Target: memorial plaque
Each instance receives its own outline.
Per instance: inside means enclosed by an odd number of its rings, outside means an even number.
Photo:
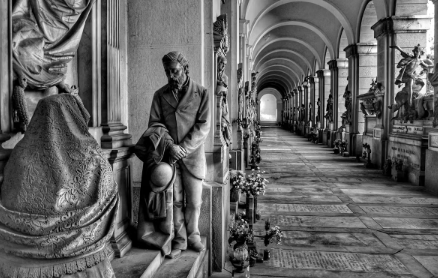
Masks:
[[[383,214],[400,215],[417,215],[438,216],[438,208],[416,207],[401,207],[373,206],[360,206],[361,210],[362,209],[367,213]]]
[[[409,196],[416,195],[425,195],[425,193],[421,191],[402,190],[400,189],[395,188],[391,189],[342,189],[341,187],[342,192],[350,196],[353,195],[401,195],[401,196],[405,195]]]
[[[283,193],[287,192],[288,193],[307,194],[333,194],[333,193],[330,189],[324,188],[302,188],[298,187],[278,188],[272,188],[268,187],[267,191],[270,192],[272,192],[272,194],[279,193]]]
[[[438,256],[413,256],[416,260],[420,262],[431,274],[432,272],[433,277],[437,277],[438,275]]]
[[[354,213],[345,205],[316,205],[294,204],[266,204],[262,203],[257,205],[261,212],[300,212],[331,213]]]
[[[395,158],[402,160],[407,160],[409,165],[414,169],[420,170],[421,164],[421,147],[409,144],[413,140],[406,140],[406,142],[401,142],[406,139],[397,138],[397,142],[395,142],[393,137],[391,137],[388,146],[389,152],[388,157]]]
[[[342,271],[361,272],[385,272],[397,275],[410,274],[409,270],[397,259],[390,255],[375,255],[356,253],[327,252],[313,251],[297,251],[278,249],[273,249],[271,252],[271,258],[266,264],[271,267],[298,269]]]
[[[426,219],[404,218],[394,218],[376,217],[372,217],[374,221],[376,221],[382,228],[391,229],[438,229],[438,219]]]
[[[334,247],[375,247],[386,248],[376,237],[371,234],[359,233],[328,233],[324,232],[292,231],[283,231],[283,236],[282,240],[281,245],[287,245],[303,247],[321,246]]]
[[[438,235],[390,235],[398,244],[406,248],[411,249],[438,249]]]
[[[345,228],[368,228],[356,217],[329,217],[307,216],[298,216],[278,215],[274,215],[269,217],[272,224],[280,226],[284,228],[285,226],[300,227],[322,227]]]
[[[385,196],[367,197],[355,196],[351,196],[351,199],[356,203],[374,203],[395,204],[408,204],[429,205],[438,205],[438,198],[429,198],[407,197],[393,197]]]
[[[421,135],[424,133],[424,127],[404,125],[394,125],[393,128],[392,133],[406,134]]]
[[[273,196],[273,194],[271,194],[263,196],[261,201],[265,202],[286,203],[310,203],[314,202],[331,203],[342,203],[342,202],[337,196],[331,195],[317,195],[301,196],[297,196],[279,195]]]

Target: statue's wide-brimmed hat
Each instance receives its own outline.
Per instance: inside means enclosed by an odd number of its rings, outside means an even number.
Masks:
[[[160,163],[153,167],[150,172],[150,177],[149,184],[153,192],[160,192],[167,189],[170,185],[174,183],[176,174],[175,167],[174,165],[171,165],[165,162],[160,162]]]

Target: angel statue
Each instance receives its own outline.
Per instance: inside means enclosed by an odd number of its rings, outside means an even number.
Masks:
[[[429,72],[429,68],[434,65],[430,60],[426,59],[426,60],[421,59],[421,57],[424,53],[423,48],[419,44],[414,47],[411,54],[404,51],[398,46],[391,46],[389,47],[399,50],[403,58],[397,63],[397,68],[400,68],[399,74],[396,78],[395,84],[400,87],[402,83],[407,87],[408,97],[409,106],[412,107],[414,98],[413,91],[413,87],[414,83],[424,83],[423,78],[425,73]]]

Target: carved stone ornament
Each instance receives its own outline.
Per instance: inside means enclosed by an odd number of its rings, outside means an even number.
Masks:
[[[320,107],[321,103],[320,98],[318,98],[317,105],[318,106],[316,116],[316,121],[319,122],[320,122],[321,118],[320,120]]]
[[[328,123],[334,122],[333,121],[333,97],[331,91],[330,93],[327,101],[326,114],[324,117],[326,118]]]
[[[404,84],[406,88],[405,92],[407,93],[407,100],[409,108],[414,108],[414,100],[417,96],[415,94],[415,87],[418,86],[424,87],[425,83],[423,80],[426,76],[426,74],[433,65],[433,63],[428,59],[421,59],[421,57],[424,53],[423,48],[419,44],[412,49],[412,54],[403,51],[400,47],[396,46],[390,46],[390,48],[393,48],[399,51],[402,57],[402,59],[397,63],[397,68],[400,68],[398,76],[396,77],[395,84],[399,86],[399,87]],[[413,114],[412,112],[409,113]]]
[[[229,47],[228,29],[227,16],[226,14],[221,14],[223,15],[218,16],[216,22],[214,22],[213,27],[214,50],[216,52],[222,52],[223,55],[226,55],[228,51]]]
[[[345,89],[345,91],[343,97],[345,100],[345,109],[346,107],[345,116],[345,125],[348,125],[352,123],[352,94],[350,90],[349,92],[348,86],[348,84]]]

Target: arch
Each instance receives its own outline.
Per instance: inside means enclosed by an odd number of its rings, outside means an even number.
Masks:
[[[265,88],[271,87],[274,88],[279,91],[282,95],[284,97],[286,96],[289,91],[290,93],[290,91],[286,89],[280,84],[275,82],[269,81],[265,82],[263,82],[263,83],[259,85],[258,83],[257,87],[257,91],[261,91]]]
[[[328,65],[327,63],[333,59],[331,58],[330,54],[326,48],[324,52],[325,53],[324,56],[324,65],[323,69],[326,69],[327,64]]]
[[[258,92],[259,91],[261,91],[266,88],[273,88],[280,92],[283,97],[286,97],[287,95],[290,91],[285,90],[283,86],[282,88],[279,84],[272,82],[264,82],[263,84],[257,85]]]
[[[388,17],[394,14],[395,13],[389,13],[389,6],[388,0],[373,0],[373,2],[376,8],[376,12],[378,17],[378,20]],[[364,3],[365,5],[365,2]]]
[[[281,52],[285,52],[293,54],[297,56],[303,60],[309,68],[311,65],[309,61],[301,54],[295,51],[287,49],[277,49],[279,50],[275,50],[268,53],[262,57],[261,56],[260,60],[256,63],[255,68],[257,68],[257,66],[260,62],[261,61],[268,56],[272,54],[278,53]],[[254,61],[258,60],[257,59],[257,56],[255,56]],[[260,53],[259,51],[258,55]]]
[[[290,82],[281,72],[271,72],[262,77],[259,82],[263,82],[270,79],[274,79],[283,82],[283,83],[289,91],[290,90],[293,88],[295,83],[294,82]]]
[[[292,64],[297,67],[300,71],[299,73],[302,75],[304,75],[304,71],[295,61],[285,58],[273,58],[268,61],[264,62],[259,68],[260,68],[264,65],[269,62],[281,60],[279,61],[286,61]],[[255,69],[257,72],[258,67],[257,69]]]
[[[346,31],[349,44],[355,43],[353,34],[353,30],[350,23],[347,18],[337,7],[330,3],[325,1],[315,0],[305,0],[307,1],[299,0],[280,0],[271,5],[265,9],[258,15],[257,15],[255,20],[250,29],[249,36],[251,36],[252,32],[259,21],[262,17],[275,8],[285,4],[296,2],[302,2],[314,4],[320,6],[324,8],[333,14],[339,21]]]
[[[274,123],[278,122],[278,110],[277,104],[278,100],[277,96],[270,92],[264,92],[264,94],[258,96],[258,107],[259,112],[258,114],[260,122],[265,122]],[[266,89],[262,90],[265,91],[270,90],[266,88]]]
[[[258,56],[261,51],[268,46],[274,43],[282,41],[290,41],[299,43],[303,45],[308,48],[318,61],[318,62],[321,66],[321,61],[320,56],[319,56],[317,51],[308,43],[299,39],[293,38],[277,38],[279,39],[275,39],[262,46],[255,56]]]
[[[265,71],[270,68],[277,67],[286,69],[290,71],[293,75],[297,77],[297,81],[293,83],[295,83],[298,82],[299,78],[297,73],[295,71],[288,67],[283,65],[270,65],[270,66],[263,68],[259,73],[256,80],[259,80],[262,75],[265,74]],[[293,77],[292,79],[291,77],[292,81],[294,81]]]
[[[334,50],[333,46],[330,41],[327,37],[318,27],[306,22],[300,21],[286,21],[288,22],[284,22],[278,23],[268,28],[260,34],[260,35],[255,41],[253,45],[256,46],[261,39],[268,33],[274,29],[285,26],[300,26],[308,29],[312,31],[318,35],[323,41],[329,49],[333,57],[334,51]]]
[[[346,58],[346,54],[343,50],[348,46],[348,42],[345,36],[345,33],[343,28],[341,28],[339,32],[338,38],[337,49],[337,58]]]
[[[367,42],[372,40],[377,41],[374,37],[374,31],[370,27],[379,21],[375,1],[369,0],[363,2],[358,19],[356,27],[356,42]],[[364,20],[365,18],[368,23],[365,28]],[[364,36],[365,33],[367,33],[366,38]],[[366,11],[368,13],[365,15]],[[369,14],[372,13],[372,15]]]

